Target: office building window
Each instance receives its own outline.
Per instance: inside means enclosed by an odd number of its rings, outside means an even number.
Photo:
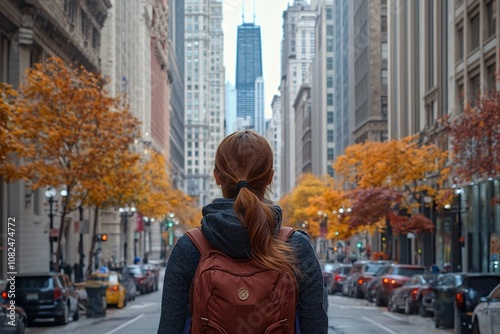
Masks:
[[[456,52],[457,60],[459,61],[463,60],[464,54],[464,31],[463,27],[459,27],[461,28],[458,28],[456,38]]]
[[[382,69],[381,74],[381,84],[384,86],[388,84],[388,73],[387,69]]]
[[[487,40],[488,39],[493,36],[495,35],[496,23],[496,1],[492,0],[491,0],[486,4],[485,21],[486,27],[485,32],[486,32],[485,36]]]
[[[333,77],[329,76],[328,78],[327,76],[327,86],[328,88],[332,88],[333,86]]]
[[[470,93],[469,95],[471,102],[473,101],[480,96],[481,91],[480,82],[480,77],[479,73],[470,77]]]
[[[327,130],[327,141],[329,142],[333,142],[334,140],[334,131],[330,129],[331,130]]]
[[[334,113],[330,111],[328,111],[327,114],[327,123],[329,124],[333,124],[334,120]]]
[[[332,70],[333,68],[333,58],[331,57],[327,57],[327,68],[328,70]]]
[[[383,60],[387,60],[388,58],[388,46],[387,42],[383,42],[382,44],[381,42],[381,59]]]
[[[471,52],[477,48],[479,47],[480,41],[480,17],[479,12],[472,17],[470,19],[470,40],[470,48],[469,52]]]
[[[327,160],[331,161],[334,160],[334,148],[328,148],[327,151]]]
[[[333,95],[332,93],[328,93],[327,96],[327,106],[333,106]]]
[[[383,119],[387,119],[388,109],[388,103],[387,96],[381,96],[381,114]]]
[[[493,93],[495,90],[496,92],[496,69],[495,62],[487,67],[487,74],[488,88],[490,93]]]
[[[381,19],[381,31],[383,32],[387,32],[387,18],[386,16],[382,16]]]

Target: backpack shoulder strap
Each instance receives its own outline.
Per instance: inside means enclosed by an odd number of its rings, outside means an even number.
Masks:
[[[284,241],[288,240],[296,230],[291,227],[281,227],[278,233],[278,238]]]
[[[188,236],[199,251],[202,256],[206,256],[213,248],[211,244],[207,241],[201,230],[201,227],[197,227],[199,228],[194,228],[187,231],[186,230],[186,235]]]

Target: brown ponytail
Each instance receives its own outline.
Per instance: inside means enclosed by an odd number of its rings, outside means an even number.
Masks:
[[[276,269],[284,273],[291,279],[295,281],[300,274],[298,270],[297,260],[292,248],[285,242],[277,238],[276,234],[278,221],[276,209],[271,202],[265,199],[265,193],[273,175],[273,152],[266,139],[255,132],[248,131],[236,132],[226,137],[219,145],[215,158],[215,173],[221,186],[224,197],[229,198],[235,198],[234,209],[237,214],[249,232],[252,254],[252,258],[264,267]]]

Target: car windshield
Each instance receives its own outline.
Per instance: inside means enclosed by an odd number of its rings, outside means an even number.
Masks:
[[[323,271],[327,272],[331,272],[335,270],[336,266],[332,264],[325,264],[324,267]]]
[[[369,263],[366,265],[365,272],[370,273],[376,273],[380,268],[384,266],[384,264],[378,263]]]
[[[42,276],[35,276],[31,277],[16,277],[16,288],[23,289],[42,289],[50,287],[50,282],[51,278],[50,277]]]
[[[425,272],[425,268],[420,268],[402,267],[396,267],[392,273],[395,275],[408,276],[413,276],[419,274],[424,274]]]
[[[348,274],[351,268],[350,266],[348,266],[340,268],[340,273],[344,274]]]
[[[485,296],[489,294],[500,282],[500,277],[490,277],[481,276],[477,277],[470,277],[466,278],[463,282],[463,286],[475,290],[479,296]]]
[[[126,267],[129,269],[130,273],[135,274],[142,274],[143,272],[140,267]]]

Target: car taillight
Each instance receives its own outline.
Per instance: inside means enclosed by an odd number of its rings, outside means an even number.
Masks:
[[[342,281],[344,278],[341,276],[337,274],[336,276],[335,274],[334,280],[337,282]]]
[[[54,291],[54,299],[57,299],[61,297],[61,290],[59,288],[55,288]]]
[[[416,300],[418,296],[418,289],[413,289],[410,293],[411,298],[414,300]]]
[[[394,284],[396,281],[393,279],[384,278],[383,281],[384,284]]]
[[[455,296],[455,302],[456,306],[458,309],[462,309],[465,305],[465,297],[463,292],[457,292]]]
[[[1,294],[2,299],[7,299],[8,295],[9,294],[5,291],[4,290]]]

